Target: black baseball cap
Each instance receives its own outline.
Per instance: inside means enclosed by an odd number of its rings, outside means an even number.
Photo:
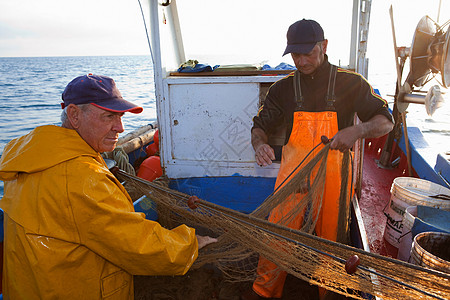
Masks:
[[[316,43],[324,40],[324,33],[322,28],[318,22],[312,20],[303,19],[292,24],[289,28],[287,34],[287,46],[283,55],[283,56],[289,53],[295,53],[306,54],[310,52],[314,47]]]
[[[79,76],[72,80],[66,87],[62,95],[62,100],[64,101],[61,105],[63,109],[70,104],[92,104],[107,111],[118,112],[142,113],[143,108],[128,101],[124,100],[113,79],[106,76],[89,74],[87,75]]]

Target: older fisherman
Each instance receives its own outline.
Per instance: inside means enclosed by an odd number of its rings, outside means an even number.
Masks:
[[[108,77],[89,74],[75,78],[67,86],[62,95],[63,102],[62,126],[41,126],[22,137],[11,141],[5,148],[0,161],[0,179],[5,182],[5,192],[0,204],[5,214],[3,293],[4,299],[133,299],[133,275],[181,275],[187,272],[197,257],[199,249],[215,240],[208,237],[196,236],[193,228],[182,225],[172,230],[165,229],[156,222],[145,219],[144,214],[135,212],[131,198],[121,184],[108,169],[100,153],[114,150],[120,133],[124,131],[121,119],[125,112],[140,113],[143,109],[123,99],[113,80]]]

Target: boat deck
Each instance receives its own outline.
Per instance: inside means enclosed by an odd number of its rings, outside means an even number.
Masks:
[[[390,191],[393,180],[397,177],[408,176],[407,171],[407,160],[405,155],[399,149],[392,154],[391,159],[400,158],[399,164],[396,168],[388,169],[381,168],[377,163],[380,156],[386,137],[375,139],[366,139],[365,143],[364,160],[364,170],[362,184],[361,198],[359,202],[361,212],[365,227],[368,231],[367,233],[370,250],[371,252],[395,258],[397,257],[398,249],[391,245],[383,238],[386,222],[386,218],[384,211],[389,203],[391,195]]]

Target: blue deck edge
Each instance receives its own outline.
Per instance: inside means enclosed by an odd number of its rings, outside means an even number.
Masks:
[[[429,162],[425,160],[425,151],[429,150],[430,147],[424,138],[420,129],[416,127],[408,127],[408,136],[410,148],[412,166],[420,178],[448,187],[448,182],[450,182],[450,162],[440,155],[437,155],[436,160],[436,165],[432,166]],[[406,148],[404,135],[402,135],[399,145],[403,152],[406,154]]]
[[[170,180],[169,187],[189,195],[194,195],[204,200],[235,210],[245,213],[250,213],[255,209],[273,192],[276,178],[254,177],[249,177],[237,174],[227,177],[202,177],[178,179]]]

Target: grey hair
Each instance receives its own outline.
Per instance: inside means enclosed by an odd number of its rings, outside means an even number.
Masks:
[[[64,127],[68,127],[66,126],[70,124],[66,123],[68,122],[67,109],[67,105],[63,110],[60,117],[61,121],[61,126]],[[79,104],[81,105],[77,105],[82,111],[86,111],[90,104]]]
[[[60,117],[61,121],[61,125],[63,126],[67,121],[68,118],[67,113],[67,107],[65,107],[62,112]]]

